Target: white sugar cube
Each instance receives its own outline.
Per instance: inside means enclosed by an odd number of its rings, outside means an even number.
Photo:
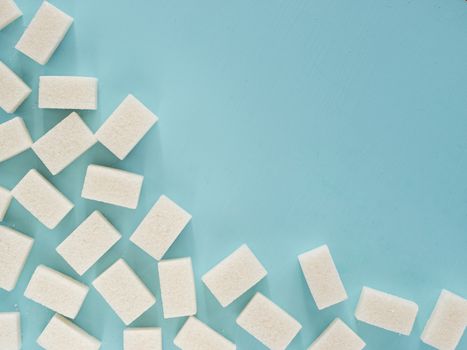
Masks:
[[[58,246],[56,250],[79,275],[82,275],[104,255],[121,237],[119,233],[99,211],[95,211],[86,219]]]
[[[21,272],[24,266],[33,244],[34,240],[31,238],[5,226],[0,226],[0,288],[11,292],[15,287]]]
[[[131,268],[127,264],[123,259],[120,259],[94,280],[93,285],[110,306],[126,325],[129,325],[157,302],[154,296]]]
[[[96,143],[96,138],[77,113],[73,112],[57,124],[44,135],[35,142],[32,146],[33,150],[53,175],[57,174],[79,157]]]
[[[158,267],[164,318],[171,318],[195,315],[197,311],[196,295],[194,277],[191,258],[180,258],[178,259],[163,260],[159,262]]]
[[[112,114],[108,118],[99,129],[96,134],[98,140],[116,156],[120,159],[124,159],[144,136],[154,124],[158,121],[158,117],[154,114],[136,98],[132,95],[128,95]]]
[[[363,287],[357,307],[355,312],[355,316],[358,320],[383,329],[404,335],[410,335],[418,312],[418,305],[412,301],[408,300],[367,287]]]
[[[97,99],[98,79],[91,77],[69,76],[41,76],[39,82],[39,108],[58,109],[97,110]]]
[[[337,317],[326,329],[311,345],[307,350],[362,350],[366,345],[364,341],[349,327],[341,320]]]
[[[42,223],[48,228],[52,229],[56,227],[74,206],[70,201],[39,173],[35,169],[31,169],[19,182],[12,191],[13,197],[26,209]]]
[[[29,133],[24,123],[23,119],[19,117],[14,118],[1,124],[0,125],[0,162],[7,160],[30,148],[32,144],[32,141]]]
[[[44,329],[37,340],[37,343],[46,350],[98,350],[100,347],[100,341],[93,337],[69,320],[60,315],[55,314]]]
[[[426,324],[421,337],[423,342],[439,350],[453,350],[458,346],[467,325],[467,299],[446,290],[442,290],[435,307],[429,319]]]
[[[150,327],[143,328],[128,328],[124,330],[124,350],[162,350],[162,333],[160,328]]]
[[[193,316],[188,318],[188,319],[176,336],[173,343],[179,348],[183,350],[236,350],[236,345],[208,326]]]
[[[74,19],[45,0],[38,10],[16,45],[15,48],[41,65],[45,65],[53,54],[63,39],[72,23]]]
[[[202,277],[202,280],[224,308],[242,295],[256,284],[267,275],[267,272],[248,246],[244,244],[214,267]]]
[[[166,196],[161,196],[155,204],[150,210],[130,238],[131,241],[147,253],[157,260],[161,259],[180,234],[191,219],[191,215]]]
[[[12,197],[11,192],[6,189],[0,186],[0,221],[4,221],[3,220],[9,207]]]
[[[245,330],[271,350],[285,350],[301,329],[301,324],[273,302],[260,293],[257,293],[240,314],[236,320],[237,324]]]
[[[347,294],[327,245],[322,246],[302,254],[298,258],[309,289],[319,310],[326,308],[341,302],[347,299]]]
[[[0,315],[0,349],[5,350],[21,350],[21,328],[20,313],[16,312],[2,312]]]
[[[39,265],[33,274],[24,294],[24,296],[58,313],[70,318],[74,319],[78,313],[88,292],[89,288],[85,285],[64,274],[43,265]]]
[[[9,113],[13,113],[23,102],[27,98],[31,92],[31,89],[26,85],[22,79],[18,77],[15,73],[2,62],[0,60],[0,106],[5,112]]]
[[[133,209],[137,207],[144,177],[140,175],[118,169],[96,165],[88,165],[82,192],[82,197],[84,198]]]
[[[0,0],[0,30],[1,30],[18,18],[22,16],[22,12],[21,11],[13,0]]]

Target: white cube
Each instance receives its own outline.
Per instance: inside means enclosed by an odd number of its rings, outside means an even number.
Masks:
[[[46,350],[98,350],[100,347],[100,341],[95,338],[73,323],[69,320],[60,315],[55,314],[44,329],[37,340],[37,343]]]
[[[98,80],[93,77],[67,76],[41,76],[39,79],[39,108],[58,109],[92,110],[97,110],[97,100]]]
[[[128,328],[124,330],[124,343],[123,350],[162,350],[162,333],[160,328],[150,327],[146,327],[144,328]]]
[[[364,341],[349,327],[341,320],[337,317],[325,330],[311,345],[307,350],[362,350],[366,345]]]
[[[60,173],[64,169],[96,143],[96,138],[77,113],[73,112],[57,124],[32,145],[32,149],[53,175]]]
[[[194,277],[191,258],[180,258],[178,259],[163,260],[158,263],[158,267],[164,318],[171,318],[195,315],[197,311],[196,295]]]
[[[16,45],[15,48],[33,60],[42,65],[45,65],[53,54],[65,36],[74,19],[45,0],[38,10]]]
[[[0,186],[0,221],[4,221],[3,220],[9,207],[12,197],[11,192],[6,189]]]
[[[244,244],[220,262],[203,276],[202,280],[211,292],[223,307],[227,306],[246,292],[266,276],[267,272],[266,270],[246,244]]]
[[[191,219],[191,215],[166,196],[161,196],[155,204],[150,210],[130,238],[133,243],[157,260],[162,259],[165,254],[180,234]]]
[[[136,274],[123,259],[120,259],[94,280],[93,285],[105,300],[127,326],[139,317],[153,305],[155,304],[156,300],[154,296]]]
[[[456,348],[461,340],[467,324],[467,299],[446,290],[442,290],[434,309],[429,319],[426,324],[420,339],[425,343],[439,350],[452,350]]]
[[[94,211],[91,215],[80,224],[56,249],[57,251],[74,270],[81,276],[104,255],[121,237],[119,233],[111,223],[98,211]]]
[[[301,329],[302,327],[300,323],[273,302],[260,293],[257,293],[251,300],[240,314],[236,320],[237,324],[249,333],[268,348],[272,350],[282,350],[286,349]]]
[[[12,195],[20,204],[49,229],[54,229],[62,220],[74,206],[70,201],[49,182],[36,170],[32,169],[19,182],[12,191]]]
[[[2,62],[0,60],[0,106],[4,111],[8,113],[12,113],[16,111],[16,110],[31,93],[31,89],[26,85],[22,79],[18,77],[15,73]]]
[[[82,192],[82,197],[84,198],[133,209],[137,208],[144,177],[140,175],[118,169],[96,165],[88,165]]]
[[[24,123],[23,119],[19,117],[14,118],[1,124],[0,125],[0,162],[4,161],[13,157],[25,151],[31,147],[32,141],[29,133]]]
[[[64,274],[43,265],[39,265],[33,274],[25,291],[24,296],[49,309],[72,319],[76,317],[87,295],[89,288],[85,285]]]
[[[363,287],[357,307],[355,312],[355,316],[358,320],[383,329],[404,335],[410,335],[418,312],[418,305],[412,301],[408,300],[383,292],[367,287]]]
[[[4,226],[0,226],[0,288],[11,292],[15,287],[22,270],[28,257],[34,242],[33,239],[12,229],[8,228]]]
[[[128,95],[112,114],[108,118],[99,129],[96,133],[97,139],[116,156],[120,159],[124,159],[158,120],[158,117],[154,114],[136,98],[132,95]]]
[[[16,312],[2,312],[0,315],[0,349],[5,350],[21,350],[21,328],[20,313]]]
[[[13,0],[0,0],[0,30],[1,30],[18,18],[22,16],[22,12],[21,11]]]
[[[236,345],[208,326],[193,316],[187,320],[174,339],[174,344],[179,348],[183,350],[236,350]]]

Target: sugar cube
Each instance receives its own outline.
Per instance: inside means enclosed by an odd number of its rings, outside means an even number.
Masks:
[[[130,93],[123,101],[98,130],[96,134],[98,140],[116,156],[120,159],[124,159],[144,136],[154,124],[158,121],[158,117],[154,114],[144,105]]]
[[[254,254],[245,243],[219,263],[203,276],[202,280],[223,307],[227,306],[242,295],[256,284],[267,275],[267,271],[259,261]]]
[[[24,296],[56,312],[72,319],[74,319],[78,313],[88,292],[89,288],[85,285],[64,274],[43,265],[39,265],[33,274],[25,291]]]
[[[46,350],[98,350],[100,347],[100,341],[90,335],[82,329],[61,315],[55,314],[44,329],[37,340],[37,343]]]
[[[36,170],[32,169],[19,182],[12,191],[13,197],[26,209],[42,223],[48,228],[52,229],[56,227],[74,206],[70,201],[49,182]]]
[[[31,138],[22,118],[18,117],[14,118],[1,124],[0,125],[0,162],[7,160],[30,148],[32,144]]]
[[[236,345],[211,328],[210,327],[193,316],[190,316],[174,339],[174,344],[179,348],[183,350],[236,350]]]
[[[6,189],[0,186],[0,221],[4,221],[3,220],[9,207],[12,197],[11,192]]]
[[[349,327],[341,320],[337,317],[326,329],[311,345],[308,349],[309,350],[362,350],[366,345],[364,341]]]
[[[58,246],[56,250],[79,275],[82,275],[104,255],[121,237],[119,233],[105,217],[99,211],[95,211],[86,219]]]
[[[341,302],[347,299],[347,294],[327,245],[322,246],[302,254],[298,257],[301,267],[301,268],[310,291],[319,310],[326,308]]]
[[[127,264],[123,259],[120,259],[94,280],[93,284],[96,289],[125,324],[129,325],[157,302],[154,296],[131,268]]]
[[[355,312],[355,316],[358,320],[383,329],[404,335],[410,335],[418,312],[418,305],[414,302],[367,287],[363,287],[359,301]]]
[[[33,150],[53,175],[57,174],[90,148],[96,143],[95,137],[91,131],[77,113],[73,112],[57,124],[44,135],[35,142],[32,146]]]
[[[147,253],[157,260],[161,259],[191,219],[191,215],[163,194],[150,210],[129,239]]]
[[[33,239],[14,230],[0,225],[0,288],[11,292],[15,287],[22,270],[33,245],[34,241]]]
[[[124,350],[162,350],[162,333],[160,328],[150,327],[143,328],[128,328],[124,330]]]
[[[91,164],[88,166],[82,191],[82,197],[84,198],[133,209],[137,207],[144,177],[137,174],[113,168]]]
[[[41,65],[45,65],[53,54],[65,36],[74,19],[45,0],[38,10],[16,45],[15,48]]]
[[[163,260],[159,262],[158,267],[164,318],[171,318],[195,315],[197,311],[196,297],[194,277],[191,258],[180,258],[178,259]]]
[[[0,60],[0,106],[4,111],[8,113],[12,113],[16,111],[16,110],[31,93],[31,89],[24,82],[21,78],[20,78],[9,68]]]
[[[39,108],[60,109],[93,110],[97,110],[97,97],[98,79],[91,77],[69,76],[41,76],[39,79]]]
[[[429,319],[426,324],[420,339],[425,343],[439,350],[453,350],[458,346],[467,325],[467,299],[446,290],[442,290],[434,309]]]
[[[1,30],[18,18],[22,16],[22,12],[21,11],[13,0],[0,0],[0,30]]]
[[[237,324],[245,330],[271,350],[285,350],[302,328],[300,323],[273,302],[260,293],[256,294],[240,314],[236,320]]]
[[[0,349],[5,350],[20,350],[21,346],[21,332],[20,313],[16,312],[2,312],[0,315]]]

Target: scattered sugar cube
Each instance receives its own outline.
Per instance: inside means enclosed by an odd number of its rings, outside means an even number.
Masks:
[[[89,288],[85,285],[64,274],[43,265],[39,265],[33,274],[24,294],[24,296],[54,311],[72,319],[74,319],[78,313],[88,292]]]
[[[26,209],[42,223],[48,228],[52,229],[56,227],[74,206],[70,201],[49,182],[36,170],[32,169],[19,182],[12,191],[13,197]]]
[[[208,326],[193,316],[188,318],[188,319],[176,336],[173,343],[179,348],[183,350],[236,350],[236,345]]]
[[[77,113],[73,112],[57,124],[44,135],[35,142],[32,146],[33,150],[53,175],[57,174],[65,168],[90,148],[96,143],[96,138]]]
[[[161,196],[155,204],[150,210],[130,238],[133,243],[157,260],[162,259],[165,254],[191,219],[191,215],[166,196]]]
[[[97,110],[97,97],[98,79],[91,77],[67,76],[41,76],[39,80],[39,108],[60,109]]]
[[[82,275],[104,255],[121,237],[119,233],[105,217],[99,211],[95,211],[86,219],[58,246],[56,250],[79,275]]]
[[[15,287],[21,272],[22,271],[26,261],[34,242],[33,239],[14,230],[0,225],[0,288],[11,292]]]
[[[337,317],[326,329],[311,345],[307,350],[362,350],[366,345],[364,341],[349,327],[341,320]]]
[[[82,197],[84,198],[133,209],[137,207],[144,177],[137,174],[113,168],[91,164],[88,166],[82,191]]]
[[[267,272],[248,246],[244,244],[214,267],[201,278],[211,292],[224,308],[242,295],[256,284],[267,275]]]
[[[0,30],[1,30],[18,18],[22,16],[22,12],[21,11],[13,0],[0,0]]]
[[[341,302],[347,299],[347,294],[327,245],[322,246],[302,254],[298,257],[305,279],[316,304],[318,309],[321,310]]]
[[[240,314],[236,320],[237,324],[245,330],[271,350],[285,350],[301,329],[301,324],[273,302],[260,293],[256,294]]]
[[[418,312],[418,305],[411,301],[389,294],[367,287],[363,287],[358,305],[355,312],[355,316],[358,320],[383,329],[404,335],[410,335]]]
[[[69,320],[60,315],[55,314],[51,319],[37,340],[37,343],[46,350],[98,350],[100,347],[100,341],[93,337]]]
[[[21,332],[20,313],[16,312],[2,312],[0,315],[0,349],[5,350],[20,350],[21,346]]]
[[[457,347],[462,337],[467,324],[467,299],[446,290],[442,290],[435,307],[425,327],[421,336],[421,340],[425,343],[439,350],[452,350]]]
[[[0,106],[4,111],[8,113],[12,113],[16,111],[16,110],[31,93],[31,89],[16,74],[1,61],[0,62]]]
[[[15,48],[41,65],[45,65],[53,54],[63,39],[72,23],[74,19],[45,0],[38,10],[16,45]]]
[[[163,260],[159,262],[158,267],[164,318],[171,318],[195,315],[197,311],[196,295],[194,277],[191,258],[183,258],[167,260]]]
[[[150,327],[143,328],[128,328],[124,330],[124,350],[162,350],[162,333],[160,328]]]
[[[6,189],[0,186],[0,221],[4,221],[3,220],[9,207],[12,197],[11,192]]]
[[[18,117],[14,118],[1,124],[0,125],[0,162],[4,161],[13,157],[25,151],[31,147],[32,141],[29,132],[26,127],[22,118]]]
[[[98,130],[96,134],[97,139],[116,156],[120,159],[124,159],[158,120],[158,117],[154,114],[136,98],[130,94],[123,101]]]
[[[120,259],[94,280],[93,284],[96,289],[127,326],[139,317],[153,305],[155,304],[156,300],[154,296],[131,268],[127,264],[123,259]]]

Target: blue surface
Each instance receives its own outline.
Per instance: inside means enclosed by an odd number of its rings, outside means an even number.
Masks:
[[[155,262],[128,241],[129,236],[160,193],[168,195],[193,214],[193,221],[169,252],[168,257],[192,256],[197,280],[199,318],[237,343],[239,350],[265,348],[235,324],[235,318],[256,290],[262,291],[301,322],[304,328],[289,349],[304,349],[338,315],[361,335],[370,350],[427,349],[418,339],[442,287],[467,297],[467,93],[467,4],[460,0],[255,1],[205,1],[57,0],[52,2],[75,18],[75,24],[47,66],[42,67],[13,49],[14,45],[41,2],[37,0],[17,0],[25,16],[0,32],[0,58],[20,74],[35,91],[15,114],[23,116],[35,140],[69,113],[37,109],[38,75],[86,75],[99,77],[99,110],[80,113],[94,131],[130,91],[159,116],[160,121],[130,155],[121,163],[99,144],[56,177],[50,175],[31,150],[0,165],[0,185],[12,188],[28,169],[35,166],[77,205],[56,230],[50,232],[15,202],[6,216],[6,224],[37,238],[35,246],[14,292],[0,291],[0,311],[19,309],[22,313],[24,349],[36,349],[35,340],[53,313],[21,296],[35,267],[41,262],[87,283],[122,255],[156,294],[158,303],[132,325],[163,327],[165,349],[174,349],[172,340],[185,319],[163,320]],[[244,242],[250,246],[269,271],[267,279],[225,310],[199,281],[203,273]],[[98,207],[122,233],[124,239],[81,279],[56,253],[54,249],[86,216]],[[363,284],[417,301],[421,308],[411,337],[403,337],[354,321],[353,312]],[[87,163],[108,164],[146,175],[139,207],[134,211],[88,201],[79,197]],[[324,243],[330,247],[349,294],[349,301],[318,313],[306,287],[295,256]],[[103,341],[103,349],[121,349],[123,324],[92,287],[76,323]],[[466,336],[458,349],[467,349]],[[1,121],[12,117],[0,111]]]

